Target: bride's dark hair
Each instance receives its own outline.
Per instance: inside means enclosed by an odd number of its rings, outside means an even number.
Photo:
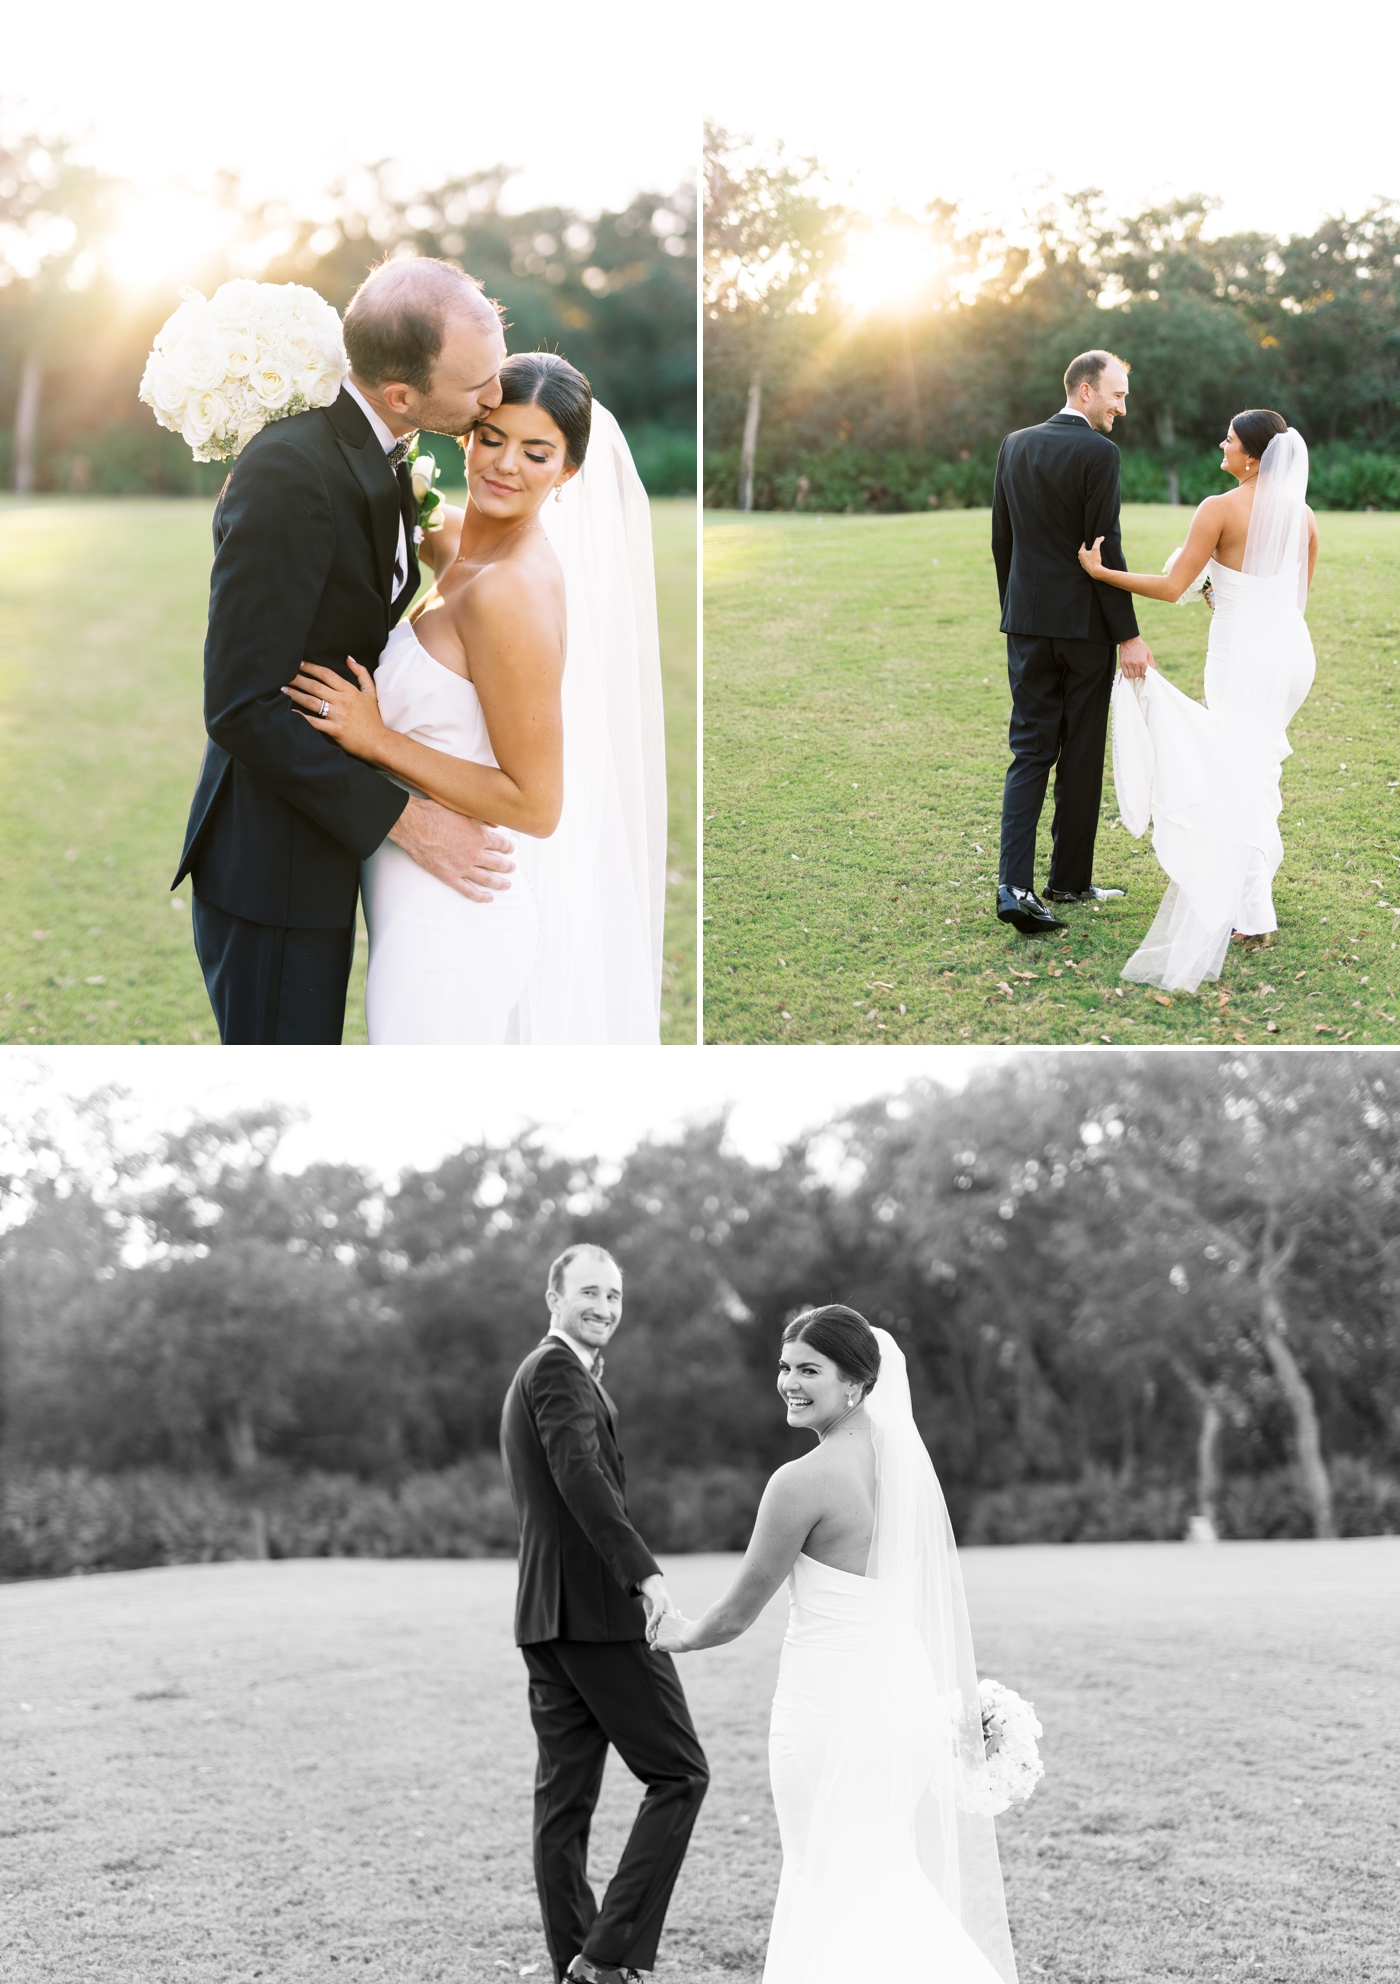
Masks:
[[[547,352],[513,354],[504,361],[499,371],[503,405],[539,404],[547,412],[565,438],[567,463],[574,468],[583,466],[591,430],[592,396],[588,378],[557,354]]]
[[[783,1331],[783,1344],[802,1341],[834,1362],[844,1379],[861,1385],[863,1398],[872,1389],[879,1375],[880,1359],[879,1343],[867,1321],[851,1308],[836,1304],[823,1306],[796,1316]]]
[[[1240,444],[1251,458],[1261,459],[1271,439],[1276,435],[1288,431],[1288,422],[1276,411],[1264,409],[1252,409],[1237,414],[1230,423]]]

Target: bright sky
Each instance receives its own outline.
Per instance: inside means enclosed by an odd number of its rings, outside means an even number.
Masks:
[[[1117,207],[1200,191],[1224,198],[1212,230],[1305,231],[1337,209],[1356,212],[1378,195],[1400,197],[1395,101],[1400,11],[1365,0],[1340,0],[1326,8],[1285,0],[1223,0],[1195,12],[1130,1],[1089,10],[1013,0],[982,8],[885,0],[860,8],[754,6],[751,0],[707,0],[703,41],[714,53],[705,82],[705,115],[733,132],[816,155],[837,182],[854,182],[854,203],[874,214],[945,197],[1010,220],[1050,177],[1066,192],[1097,185]]]
[[[337,175],[382,158],[398,159],[418,185],[502,163],[522,169],[503,199],[512,210],[556,202],[589,213],[625,205],[638,190],[668,191],[695,175],[700,123],[684,13],[633,0],[569,7],[557,0],[531,0],[525,12],[450,4],[418,11],[357,0],[279,0],[273,9],[234,11],[178,0],[69,0],[56,13],[45,6],[10,7],[5,12],[3,105],[7,127],[41,125],[82,140],[91,159],[151,193],[183,178],[204,186],[221,167],[240,173],[254,196],[308,202]],[[145,239],[159,227],[173,252],[207,221],[169,198],[135,217],[146,265],[152,259]]]
[[[287,1140],[284,1160],[290,1170],[321,1158],[362,1163],[384,1177],[410,1165],[424,1166],[479,1136],[500,1140],[532,1121],[547,1131],[551,1145],[571,1155],[621,1158],[647,1133],[663,1136],[732,1102],[731,1139],[752,1160],[773,1160],[787,1140],[868,1096],[891,1094],[922,1074],[959,1087],[980,1058],[1000,1057],[1000,1050],[949,1048],[833,1048],[792,1046],[472,1052],[432,1056],[415,1049],[266,1051],[144,1047],[55,1050],[11,1048],[0,1059],[0,1119],[19,1120],[42,1103],[57,1105],[111,1083],[130,1091],[129,1121],[148,1135],[175,1126],[193,1112],[220,1115],[271,1099],[308,1110],[310,1119]]]

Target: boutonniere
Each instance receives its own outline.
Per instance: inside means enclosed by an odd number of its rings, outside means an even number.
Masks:
[[[441,474],[440,466],[431,452],[421,450],[416,436],[405,458],[410,470],[412,492],[416,503],[415,543],[421,543],[424,532],[441,530],[444,520],[439,513],[443,502],[442,494],[435,486]]]

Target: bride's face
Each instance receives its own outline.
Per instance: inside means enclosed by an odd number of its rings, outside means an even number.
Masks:
[[[503,522],[519,522],[531,517],[563,482],[571,479],[576,470],[567,464],[565,438],[553,419],[539,404],[502,405],[486,413],[472,431],[466,453],[466,471],[471,503],[484,515]]]
[[[1226,437],[1220,444],[1223,469],[1237,478],[1242,478],[1249,467],[1251,458],[1238,439],[1232,425]]]
[[[804,1341],[782,1344],[779,1364],[778,1389],[786,1408],[788,1424],[820,1435],[852,1410],[851,1396],[860,1389],[843,1375],[832,1360]]]

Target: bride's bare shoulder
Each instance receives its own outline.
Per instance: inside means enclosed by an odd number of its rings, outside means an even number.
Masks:
[[[454,601],[459,626],[477,631],[506,622],[517,626],[555,622],[563,599],[562,573],[552,547],[544,545],[545,558],[533,546],[528,554],[498,558],[482,566],[459,591]]]

